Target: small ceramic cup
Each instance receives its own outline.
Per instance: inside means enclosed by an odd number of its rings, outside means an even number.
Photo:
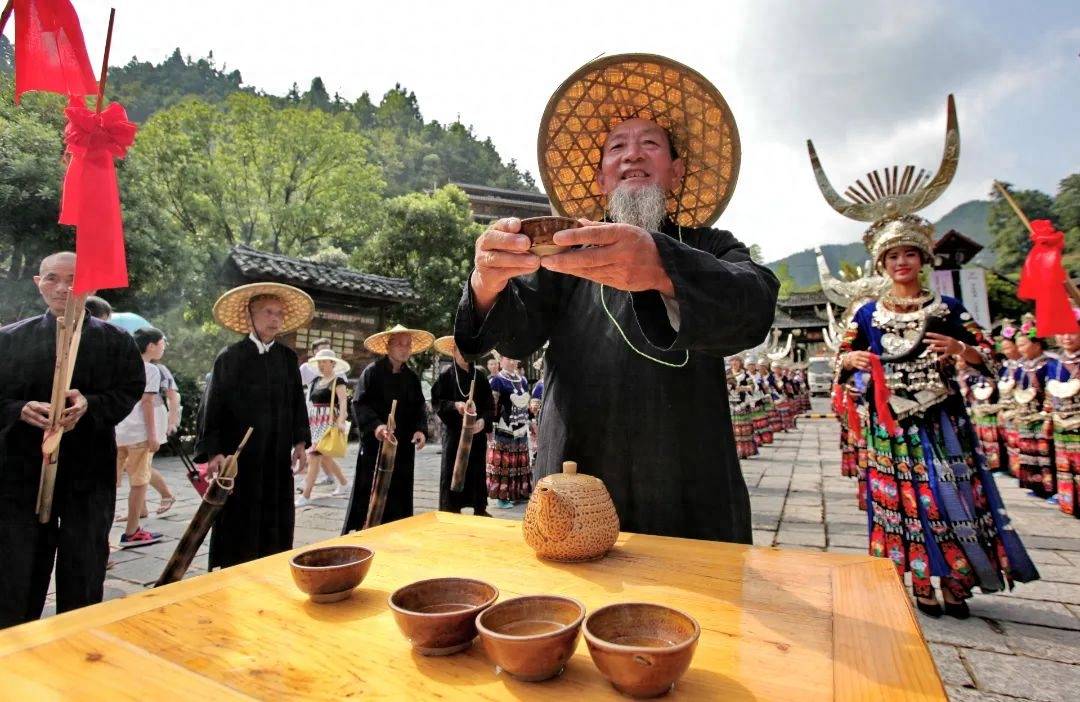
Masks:
[[[477,635],[476,620],[478,614],[492,605],[498,598],[499,592],[495,587],[482,581],[462,578],[438,578],[415,582],[397,590],[389,597],[389,604],[399,628],[418,653],[427,656],[440,656],[453,654],[468,648]]]
[[[294,581],[299,589],[309,595],[312,601],[318,603],[330,603],[346,599],[362,581],[371,567],[374,552],[367,548],[360,546],[341,545],[311,549],[297,554],[290,559],[290,567]]]
[[[519,680],[531,682],[546,680],[560,674],[576,648],[585,609],[582,603],[572,598],[539,595],[514,598],[497,604],[482,612],[475,621],[487,657],[502,670]]]
[[[683,612],[664,606],[646,603],[621,603],[607,606],[593,612],[585,620],[583,628],[590,655],[601,672],[620,692],[636,698],[647,698],[665,694],[688,669],[700,635],[700,627],[695,619]]]
[[[554,244],[553,237],[556,232],[568,229],[580,228],[581,224],[577,220],[565,217],[555,216],[542,216],[522,219],[520,233],[528,236],[532,243],[529,252],[541,257],[569,250],[570,247]]]

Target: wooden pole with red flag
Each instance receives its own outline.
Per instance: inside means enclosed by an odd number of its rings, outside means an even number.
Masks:
[[[64,431],[61,425],[62,416],[66,406],[79,346],[85,314],[85,303],[89,293],[76,294],[69,291],[64,316],[57,319],[56,356],[50,404],[49,427],[44,433],[42,448],[43,458],[37,505],[37,513],[40,523],[48,523],[52,515],[52,507],[58,464],[59,445]],[[107,78],[107,70],[116,8],[111,8],[105,48],[96,102],[96,112],[100,114]]]
[[[1030,221],[1008,191],[1001,182],[994,180],[993,185],[998,191],[1020,220],[1031,235],[1035,234],[1034,230]],[[1067,274],[1064,282],[1068,294],[1074,305],[1080,306],[1080,290]]]
[[[14,0],[8,0],[0,14],[0,34],[2,34],[8,20],[13,12]]]

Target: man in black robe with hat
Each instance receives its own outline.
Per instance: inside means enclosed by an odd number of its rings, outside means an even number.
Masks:
[[[487,375],[474,364],[466,361],[457,349],[450,335],[436,340],[434,346],[439,353],[450,357],[451,363],[441,371],[431,390],[432,407],[444,425],[439,493],[439,510],[460,513],[462,508],[472,508],[475,516],[487,516],[488,491],[486,481],[486,454],[488,437],[494,429],[495,404]],[[473,401],[476,415],[462,490],[458,493],[450,489],[466,411],[469,391],[473,384]]]
[[[277,336],[307,324],[315,308],[309,295],[291,286],[275,283],[253,283],[226,292],[214,305],[214,316],[223,327],[248,336],[224,349],[216,358],[207,390],[195,448],[197,458],[207,460],[209,473],[215,476],[223,466],[227,456],[234,453],[249,426],[254,431],[239,458],[234,487],[213,525],[209,551],[209,568],[230,566],[292,549],[295,517],[292,463],[306,463],[306,448],[312,441],[296,352],[275,340]]]
[[[45,257],[34,280],[48,308],[44,314],[0,328],[0,551],[5,561],[0,573],[0,628],[34,620],[42,614],[55,558],[57,613],[101,602],[116,495],[116,448],[114,428],[131,410],[142,395],[145,379],[142,359],[130,334],[90,315],[86,316],[61,425],[65,430],[59,447],[57,476],[50,522],[41,525],[35,512],[41,472],[43,431],[48,425],[56,353],[57,317],[63,315],[74,277],[75,255],[66,251]]]
[[[376,466],[382,442],[392,437],[398,442],[381,524],[413,516],[413,497],[415,452],[425,446],[427,435],[427,418],[426,405],[419,377],[407,364],[410,355],[429,349],[435,337],[427,331],[407,328],[399,324],[389,330],[371,335],[363,343],[367,350],[381,356],[361,372],[353,398],[353,408],[356,425],[360,433],[361,449],[357,459],[355,476],[342,534],[363,528],[369,510],[372,488],[376,475]],[[391,436],[387,422],[392,405],[396,399],[395,430]]]
[[[584,226],[555,233],[554,244],[580,248],[542,257],[533,254],[516,218],[498,221],[477,240],[474,268],[457,312],[455,340],[465,356],[476,358],[492,349],[523,359],[548,342],[537,473],[556,472],[564,459],[578,461],[580,471],[602,478],[613,498],[624,530],[650,534],[751,543],[750,502],[738,461],[727,402],[724,357],[760,343],[771,326],[779,284],[772,272],[752,261],[748,249],[728,232],[710,228],[730,198],[738,172],[739,148],[736,125],[721,94],[698,73],[667,58],[639,54],[605,57],[580,68],[551,97],[541,127],[538,158],[546,190],[560,214],[580,219]]]

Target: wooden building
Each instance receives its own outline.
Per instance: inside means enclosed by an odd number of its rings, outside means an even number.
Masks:
[[[238,245],[231,250],[225,265],[224,278],[230,286],[256,282],[277,282],[292,285],[308,293],[315,302],[315,314],[308,326],[279,338],[305,359],[310,355],[310,343],[319,338],[330,339],[335,351],[352,365],[352,375],[356,374],[374,357],[363,348],[363,340],[371,334],[385,329],[398,320],[397,307],[420,299],[407,280],[367,274],[339,265],[320,263],[260,251],[244,245]]]
[[[823,331],[829,324],[826,306],[831,304],[820,290],[815,292],[793,293],[786,298],[778,299],[774,318],[773,329],[781,330],[782,340],[791,332],[793,339],[793,358],[797,361],[803,361],[825,349]],[[833,305],[833,312],[838,320],[843,311]]]
[[[512,190],[465,183],[451,183],[464,191],[468,198],[472,209],[474,221],[483,224],[488,224],[503,217],[516,217],[523,218],[552,215],[552,209],[548,198],[544,193]]]

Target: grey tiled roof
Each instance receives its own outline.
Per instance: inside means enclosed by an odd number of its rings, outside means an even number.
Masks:
[[[362,273],[346,267],[309,261],[260,251],[245,245],[237,245],[230,251],[229,258],[243,276],[252,280],[268,280],[291,284],[303,289],[314,289],[357,294],[365,297],[402,302],[418,301],[421,297],[413,289],[408,280]]]

